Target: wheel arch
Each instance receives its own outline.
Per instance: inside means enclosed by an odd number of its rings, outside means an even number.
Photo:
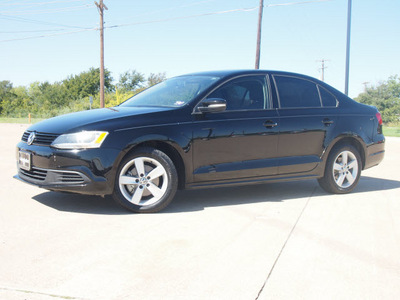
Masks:
[[[143,141],[134,145],[127,151],[125,153],[120,159],[119,163],[127,156],[128,156],[137,149],[143,147],[148,147],[153,148],[159,150],[163,152],[171,159],[174,164],[178,174],[178,189],[184,189],[186,180],[185,175],[185,165],[182,157],[178,150],[170,143],[165,141],[157,140],[149,140],[147,141]]]
[[[361,138],[357,136],[351,135],[345,135],[347,136],[342,136],[338,137],[333,141],[325,152],[324,167],[329,156],[333,149],[345,145],[350,145],[356,148],[356,149],[359,153],[361,158],[362,167],[361,169],[363,170],[365,166],[366,160],[366,148],[365,144]]]

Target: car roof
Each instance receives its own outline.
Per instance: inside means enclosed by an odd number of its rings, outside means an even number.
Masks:
[[[346,98],[351,99],[338,90],[314,77],[298,73],[285,71],[273,70],[244,69],[238,69],[234,70],[220,70],[212,71],[198,72],[180,75],[183,76],[214,76],[219,78],[218,82],[222,82],[226,80],[240,76],[253,75],[262,75],[269,74],[276,75],[293,76],[301,78],[312,81],[326,88],[330,91],[337,97],[342,98]]]
[[[237,69],[239,70],[222,70],[210,71],[198,72],[181,75],[182,76],[214,76],[223,78],[240,76],[247,75],[273,74],[280,75],[294,76],[306,78],[314,80],[318,80],[318,79],[305,75],[297,73],[284,71],[272,70],[245,69],[241,70]]]

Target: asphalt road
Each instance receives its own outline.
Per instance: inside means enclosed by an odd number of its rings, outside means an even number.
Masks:
[[[15,146],[27,126],[14,124],[0,124],[2,131],[0,138],[0,299],[56,300],[61,299],[287,299],[400,299],[400,138],[387,138],[385,159],[381,165],[365,171],[355,191],[347,195],[331,195],[324,192],[315,180],[309,181],[230,188],[179,192],[173,203],[162,213],[141,215],[128,213],[106,198],[48,192],[22,183],[11,177],[16,173]]]

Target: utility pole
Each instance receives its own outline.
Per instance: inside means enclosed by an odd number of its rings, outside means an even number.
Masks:
[[[107,6],[103,3],[103,0],[99,0],[100,3],[94,2],[98,9],[100,16],[100,107],[104,109],[104,18],[103,20],[104,9],[108,10]]]
[[[368,91],[367,90],[367,85],[371,82],[364,82],[362,83],[364,86],[364,92]]]
[[[260,59],[261,38],[262,19],[263,11],[263,0],[260,0],[259,9],[258,22],[257,41],[256,54],[255,65],[255,69],[259,69]]]
[[[321,60],[319,60],[317,61],[322,63],[322,65],[320,69],[322,72],[321,76],[321,80],[324,81],[324,71],[327,67],[325,66],[325,62],[330,60],[323,59]]]
[[[351,13],[352,1],[350,0],[348,0],[348,11],[347,30],[347,34],[346,53],[346,61],[345,80],[345,94],[348,95],[349,75],[349,71],[350,51],[350,41],[351,21]]]

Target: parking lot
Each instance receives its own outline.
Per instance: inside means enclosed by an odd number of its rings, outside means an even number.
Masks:
[[[18,124],[0,124],[2,129],[0,156],[0,299],[27,299],[31,300],[72,299],[400,299],[400,138],[387,138],[385,159],[382,164],[363,172],[358,186],[353,193],[345,195],[331,195],[323,191],[315,180],[296,182],[178,192],[176,199],[165,211],[155,214],[132,214],[117,206],[110,197],[105,198],[49,192],[20,182],[11,177],[16,173],[15,146],[27,126]]]

